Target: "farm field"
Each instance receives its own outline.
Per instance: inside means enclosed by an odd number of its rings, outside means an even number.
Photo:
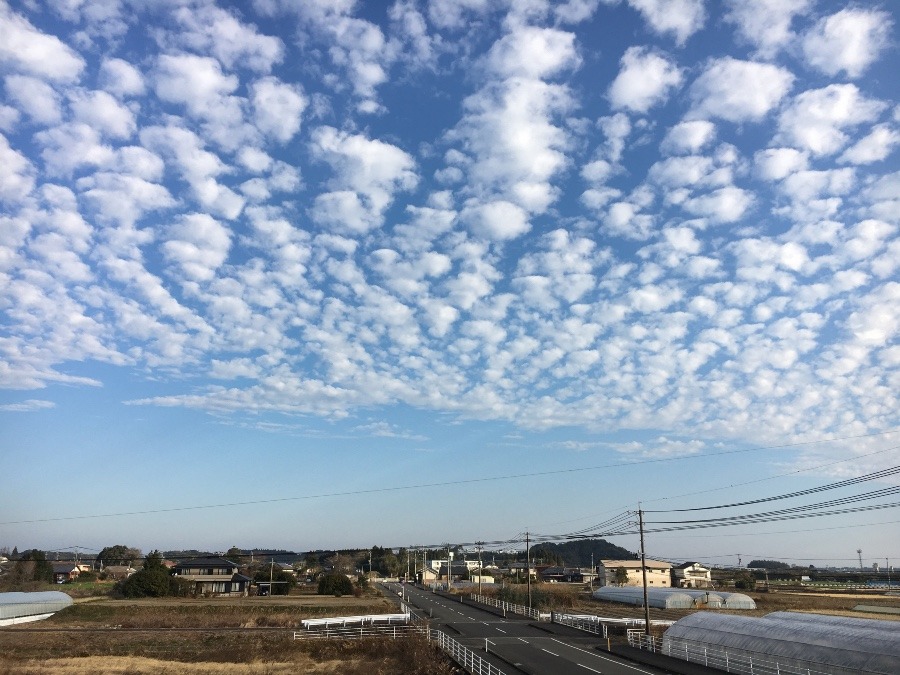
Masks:
[[[315,674],[384,674],[402,672],[424,675],[438,675],[455,672],[445,657],[423,638],[388,641],[364,640],[335,643],[328,641],[293,641],[291,634],[303,618],[395,612],[397,607],[383,596],[343,597],[301,595],[263,598],[110,600],[101,598],[80,602],[46,620],[0,630],[0,675],[85,675],[99,673],[118,675],[230,675],[240,673],[275,675],[300,672]]]

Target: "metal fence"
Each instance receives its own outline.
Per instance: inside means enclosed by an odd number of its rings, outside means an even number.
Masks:
[[[600,635],[604,638],[608,637],[606,624],[600,622],[599,617],[591,617],[568,614],[553,613],[551,619],[553,623],[564,625],[595,634]]]
[[[776,659],[770,655],[744,650],[729,648],[676,638],[662,638],[646,635],[642,630],[628,630],[628,639],[630,646],[660,653],[671,657],[727,672],[742,675],[833,675],[853,672],[840,668],[836,670],[821,670],[822,664],[803,663],[795,659]]]
[[[537,620],[546,620],[550,619],[550,613],[541,613],[536,609],[525,606],[512,603],[477,594],[473,594],[468,597],[473,601],[500,609],[506,613],[510,612],[516,614],[522,615]]]
[[[429,639],[436,642],[454,661],[473,675],[505,675],[495,666],[441,631],[433,630],[429,634]]]
[[[374,638],[389,638],[394,639],[416,635],[427,634],[424,626],[410,624],[374,625],[369,624],[356,626],[326,626],[321,628],[298,631],[293,631],[293,640],[325,639],[351,639]]]

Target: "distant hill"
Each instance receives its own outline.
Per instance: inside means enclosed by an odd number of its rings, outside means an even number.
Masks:
[[[543,543],[532,547],[532,560],[542,558],[542,552],[547,552],[545,563],[575,567],[587,567],[591,566],[592,556],[595,565],[602,559],[632,560],[637,559],[638,555],[603,539],[587,539],[558,543]]]

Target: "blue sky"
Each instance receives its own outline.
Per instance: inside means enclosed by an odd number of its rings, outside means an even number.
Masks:
[[[891,3],[664,0],[289,2],[0,0],[0,318],[0,546],[97,549],[116,543],[151,548],[279,547],[293,549],[505,540],[525,531],[553,535],[589,528],[627,509],[707,506],[807,489],[899,464],[900,190],[896,9]],[[900,558],[897,509],[652,537],[648,555],[728,564],[760,557],[816,563]],[[610,539],[637,551],[635,536]]]

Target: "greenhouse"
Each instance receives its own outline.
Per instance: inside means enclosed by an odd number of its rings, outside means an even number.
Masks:
[[[671,656],[708,665],[734,673],[778,672],[784,675],[792,673],[830,673],[836,675],[865,673],[896,675],[900,656],[900,633],[896,622],[788,612],[774,612],[761,618],[747,617],[708,612],[698,612],[677,621],[664,633],[662,652]]]
[[[680,589],[676,591],[656,588],[647,589],[647,600],[649,607],[664,609],[689,609],[694,607],[694,599],[688,594]],[[593,597],[598,600],[640,606],[644,604],[642,587],[622,587],[604,586],[593,592]]]
[[[14,592],[0,593],[0,626],[3,626],[45,619],[57,612],[73,604],[72,598],[66,594],[58,591],[47,591],[45,592]]]
[[[690,589],[675,589],[647,588],[648,606],[663,609],[688,609],[697,607],[735,609],[755,609],[756,605],[752,598],[744,594]],[[632,586],[617,587],[604,586],[594,592],[593,597],[598,600],[643,606],[643,588]]]

